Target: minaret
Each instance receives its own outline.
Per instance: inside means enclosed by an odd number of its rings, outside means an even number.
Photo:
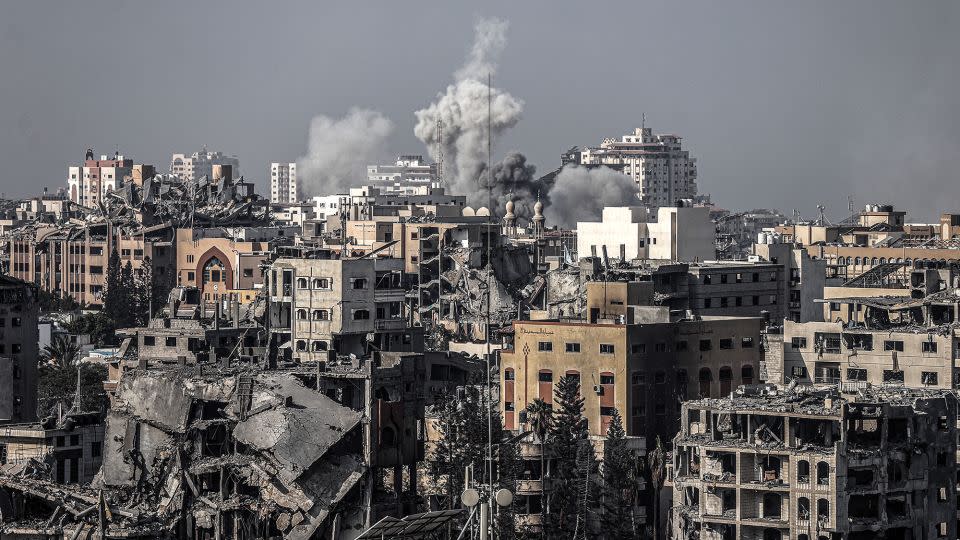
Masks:
[[[506,212],[503,219],[503,234],[509,237],[515,236],[516,232],[516,217],[514,213],[514,203],[512,200],[508,200],[505,206]]]
[[[545,218],[542,213],[543,209],[543,204],[540,200],[539,193],[538,194],[537,201],[534,206],[534,216],[532,219],[534,237],[538,239],[543,238],[544,228],[544,224]]]

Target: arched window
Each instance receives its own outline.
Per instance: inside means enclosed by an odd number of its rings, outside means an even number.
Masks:
[[[800,460],[797,464],[797,482],[801,484],[809,483],[810,479],[810,465],[808,461],[804,460]]]
[[[817,465],[817,485],[829,485],[830,481],[830,467],[828,463],[824,462],[819,462]]]
[[[677,372],[677,392],[679,399],[684,400],[688,399],[688,375],[685,369],[679,369]]]
[[[728,366],[724,366],[719,369],[720,392],[721,397],[729,395],[732,389],[732,378],[733,380],[732,369]]]
[[[875,266],[876,265],[878,264],[878,260],[876,257],[872,257],[874,258],[871,258],[871,262],[870,264]]]
[[[828,499],[819,499],[817,505],[817,517],[818,521],[829,522],[830,520],[830,507]]]
[[[579,384],[581,379],[581,376],[579,371],[575,370],[568,370],[565,374],[566,377],[573,379]]]
[[[367,320],[370,318],[370,314],[369,310],[363,309],[358,309],[353,312],[353,320],[357,321],[358,320]]]
[[[324,309],[314,309],[313,312],[313,320],[329,320],[329,311]]]
[[[211,257],[204,265],[202,270],[203,282],[207,283],[226,282],[226,277],[225,265],[216,257]]]
[[[297,287],[300,289],[307,289],[308,287],[308,282],[307,278],[298,278],[297,281]]]
[[[329,289],[329,279],[325,278],[315,278],[312,280],[313,288],[316,289]]]
[[[882,264],[886,264],[886,259],[885,257],[881,257],[879,260],[879,263]]]
[[[298,309],[296,313],[296,316],[298,320],[306,320],[307,318],[307,310],[305,309]]]
[[[861,263],[861,259],[859,256],[854,258],[855,262],[854,264],[859,266]]]
[[[296,345],[296,350],[299,351],[306,351],[307,345],[305,340],[297,340]]]
[[[754,372],[752,365],[744,365],[741,369],[741,375],[742,383],[746,385],[753,384],[753,380]]]
[[[312,351],[319,352],[328,350],[328,345],[326,341],[318,340],[312,341]]]
[[[797,516],[799,520],[809,520],[810,516],[810,500],[806,497],[801,497],[798,499],[797,512]]]

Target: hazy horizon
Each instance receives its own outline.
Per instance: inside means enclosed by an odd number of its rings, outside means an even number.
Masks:
[[[343,118],[354,107],[376,110],[393,124],[377,152],[381,161],[399,154],[428,154],[414,133],[415,112],[428,106],[450,85],[469,52],[478,17],[497,17],[510,23],[494,84],[524,102],[520,120],[494,141],[496,160],[514,150],[522,152],[541,174],[558,167],[561,153],[573,145],[595,145],[639,127],[643,113],[653,131],[679,134],[698,161],[700,191],[727,209],[776,208],[789,215],[794,207],[810,218],[821,202],[832,219],[845,217],[848,194],[859,208],[869,202],[892,203],[908,211],[908,220],[931,220],[940,212],[960,210],[960,187],[951,157],[960,149],[960,67],[953,57],[959,44],[960,4],[944,3],[859,2],[668,2],[583,4],[543,2],[489,2],[480,7],[415,2],[326,5],[302,2],[259,4],[161,2],[5,3],[0,8],[0,156],[2,193],[21,198],[65,185],[67,165],[79,163],[88,146],[98,155],[115,151],[166,172],[172,152],[193,152],[203,146],[239,157],[242,172],[263,194],[270,161],[295,161],[307,151],[307,136],[313,117]]]

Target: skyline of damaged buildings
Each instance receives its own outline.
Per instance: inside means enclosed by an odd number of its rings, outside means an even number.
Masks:
[[[945,214],[934,224],[913,224],[890,204],[870,204],[842,221],[789,219],[771,209],[728,213],[697,193],[697,164],[677,135],[659,135],[644,126],[625,136],[561,154],[561,168],[538,179],[545,191],[505,191],[493,207],[475,205],[445,177],[442,164],[403,154],[391,165],[371,164],[353,188],[307,194],[296,162],[272,162],[269,199],[238,173],[239,160],[216,151],[173,155],[168,175],[116,153],[69,167],[65,189],[22,201],[4,201],[0,219],[0,537],[356,538],[378,522],[437,511],[457,535],[471,516],[451,489],[466,472],[437,472],[449,433],[448,405],[479,394],[505,432],[495,445],[497,466],[477,457],[473,488],[503,487],[514,497],[497,511],[496,536],[549,533],[570,480],[542,422],[559,416],[560,383],[578,383],[586,439],[603,475],[608,433],[621,421],[634,482],[624,507],[635,537],[724,539],[955,538],[957,529],[957,391],[960,386],[960,214]],[[37,394],[60,360],[38,345],[41,320],[78,349],[63,363],[79,380],[80,364],[103,366],[101,410],[82,409],[78,390],[58,394],[54,409],[38,411]],[[630,176],[631,197],[559,218],[550,190],[572,164],[591,171],[606,167]],[[107,309],[113,258],[148,286],[146,322],[97,339],[74,323]],[[588,537],[599,537],[607,505],[582,509]],[[595,478],[578,484],[583,501],[597,500],[606,485]]]

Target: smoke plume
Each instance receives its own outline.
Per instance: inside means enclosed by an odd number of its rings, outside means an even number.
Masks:
[[[545,212],[547,225],[557,224],[565,228],[575,228],[577,221],[591,221],[600,218],[604,206],[631,206],[640,204],[636,182],[631,177],[606,167],[588,168],[568,164],[558,174],[550,192],[550,206]]]
[[[486,189],[480,182],[487,154],[488,90],[490,99],[490,136],[496,138],[519,121],[524,103],[500,88],[488,88],[487,76],[495,73],[499,56],[506,44],[507,22],[497,19],[482,19],[476,24],[474,42],[465,64],[454,73],[455,82],[438,95],[433,103],[416,112],[415,134],[427,147],[432,157],[437,160],[437,143],[440,137],[437,128],[437,119],[442,120],[442,143],[444,159],[444,180],[452,193],[466,195],[468,205],[476,207],[488,205]]]
[[[543,178],[535,179],[536,167],[527,163],[525,155],[515,152],[511,152],[502,160],[491,167],[493,181],[491,192],[494,207],[491,214],[500,218],[504,215],[506,202],[510,200],[514,201],[514,213],[518,220],[518,225],[527,225],[534,214],[534,204],[538,198],[542,201],[545,207],[550,205],[550,198],[549,193],[553,185]],[[485,169],[481,175],[480,186],[486,190],[490,176]],[[488,206],[487,191],[482,191],[483,197],[482,206]]]
[[[379,112],[365,109],[352,108],[344,118],[336,119],[321,115],[313,118],[310,126],[307,154],[297,160],[298,178],[304,196],[338,194],[347,192],[349,188],[363,184],[366,179],[366,165],[384,156],[386,140],[393,131],[393,123]]]

